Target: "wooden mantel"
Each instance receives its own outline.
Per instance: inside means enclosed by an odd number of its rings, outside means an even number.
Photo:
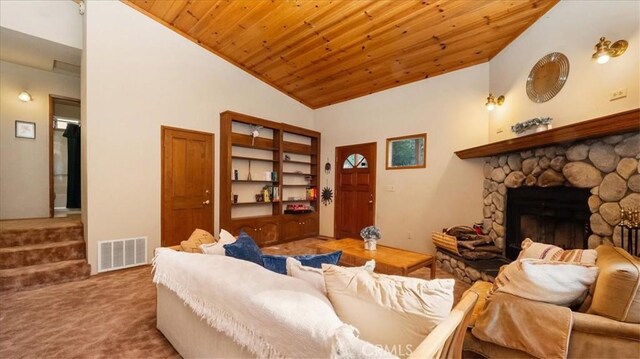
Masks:
[[[640,108],[622,112],[601,117],[537,133],[458,151],[454,153],[461,159],[476,158],[490,156],[539,147],[562,143],[635,131],[640,133]]]

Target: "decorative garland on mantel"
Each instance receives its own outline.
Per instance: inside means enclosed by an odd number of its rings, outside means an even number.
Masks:
[[[519,134],[531,128],[536,127],[542,125],[550,125],[553,119],[549,117],[537,117],[532,119],[514,124],[511,128],[512,132]]]

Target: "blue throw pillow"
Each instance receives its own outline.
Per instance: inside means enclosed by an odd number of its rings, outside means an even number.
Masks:
[[[243,231],[241,231],[237,239],[234,243],[222,245],[224,246],[226,256],[253,262],[262,266],[262,253],[260,249],[253,239]]]
[[[332,253],[313,255],[305,255],[291,256],[301,262],[302,265],[317,268],[321,268],[322,263],[337,265],[343,252],[341,251],[332,252]],[[265,268],[280,274],[286,274],[286,259],[290,256],[274,255],[262,255],[262,263]]]

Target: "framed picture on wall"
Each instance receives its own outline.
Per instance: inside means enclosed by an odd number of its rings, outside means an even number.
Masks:
[[[421,168],[426,168],[426,157],[427,137],[426,133],[414,135],[390,138],[387,139],[386,150],[386,170]]]
[[[15,137],[19,138],[36,139],[36,125],[34,122],[30,122],[15,120]]]

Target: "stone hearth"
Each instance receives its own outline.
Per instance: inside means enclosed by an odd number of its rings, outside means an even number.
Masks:
[[[458,279],[470,284],[471,284],[479,280],[493,282],[501,265],[508,264],[508,261],[504,259],[496,259],[471,261],[442,250],[437,248],[436,256],[437,266],[452,274]]]
[[[589,222],[593,233],[588,239],[588,248],[594,248],[603,243],[620,244],[620,207],[640,207],[640,166],[638,162],[640,155],[640,133],[630,133],[596,139],[585,140],[569,144],[551,146],[486,158],[484,168],[484,188],[483,229],[494,241],[499,248],[505,248],[506,220],[506,196],[508,188],[531,187],[549,187],[564,186],[590,189],[591,195],[587,200],[591,214]]]

